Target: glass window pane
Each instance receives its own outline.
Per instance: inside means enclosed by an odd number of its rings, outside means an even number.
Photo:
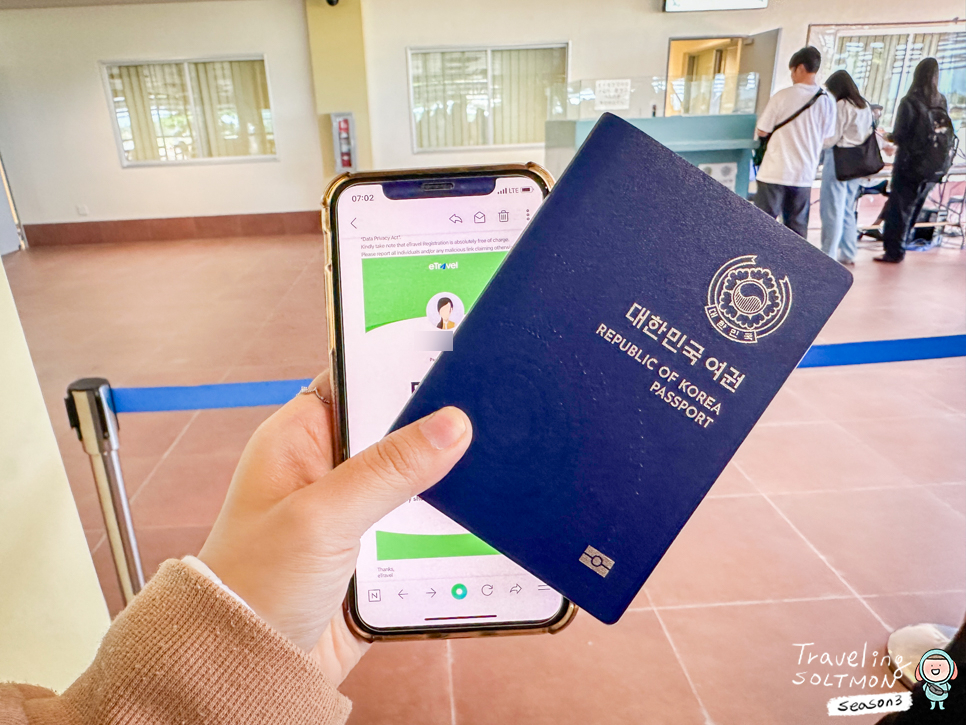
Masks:
[[[221,157],[256,155],[274,155],[275,146],[266,74],[263,60],[196,62],[189,65],[194,102],[198,112],[198,141],[206,156]]]
[[[140,65],[112,66],[108,68],[109,81],[115,113],[125,155],[128,161],[156,161],[189,159],[197,156],[192,130],[192,116],[188,90],[182,64],[148,64]]]
[[[830,70],[844,69],[850,73],[862,93],[870,102],[883,106],[882,125],[888,129],[892,126],[898,103],[910,86],[914,69],[923,58],[935,57],[940,65],[940,89],[949,102],[951,116],[957,127],[962,127],[966,104],[966,33],[904,33],[901,28],[889,28],[887,33],[872,35],[839,35]]]
[[[864,97],[872,103],[883,106],[882,124],[890,127],[896,104],[906,51],[908,35],[903,33],[885,35],[839,36],[832,70],[844,69],[852,76]]]
[[[940,65],[940,92],[946,96],[949,107],[949,113],[959,136],[963,139],[966,128],[966,32],[938,34],[934,56]]]
[[[487,62],[487,51],[413,52],[411,56],[412,109],[417,149],[487,145],[487,116],[489,104]]]
[[[107,67],[108,80],[121,147],[128,162],[179,161],[200,158],[275,154],[275,141],[264,60],[241,60],[237,61],[170,63],[112,66]]]
[[[566,48],[509,49],[492,51],[492,86],[493,144],[544,143],[546,121],[548,117],[551,89],[555,86],[566,82]]]

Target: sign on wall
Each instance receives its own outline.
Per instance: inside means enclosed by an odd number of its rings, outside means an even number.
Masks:
[[[631,92],[631,79],[618,79],[614,80],[596,80],[595,86],[594,111],[605,111],[626,110],[630,108]]]
[[[736,192],[737,168],[737,162],[724,162],[722,163],[715,163],[699,164],[699,168],[711,177],[733,192]]]
[[[692,12],[726,10],[757,9],[762,9],[768,7],[768,0],[664,0],[664,12]]]

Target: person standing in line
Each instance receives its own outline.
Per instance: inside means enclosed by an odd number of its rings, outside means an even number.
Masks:
[[[824,143],[820,209],[822,223],[821,238],[822,250],[831,257],[846,265],[854,265],[857,253],[858,234],[854,210],[862,180],[858,178],[844,181],[837,179],[833,147],[850,148],[861,146],[874,132],[872,108],[861,95],[854,81],[846,71],[840,70],[830,75],[826,83],[826,88],[836,101],[836,118],[835,131]]]
[[[753,203],[772,217],[781,217],[785,226],[803,237],[807,236],[811,188],[817,170],[824,141],[835,133],[835,105],[825,92],[817,85],[816,76],[821,64],[821,54],[816,48],[809,46],[798,50],[791,58],[789,64],[793,86],[782,90],[772,96],[757,123],[756,133],[760,137],[769,137],[763,160],[757,174],[757,191]]]
[[[902,262],[905,254],[903,244],[933,186],[949,168],[949,153],[954,144],[954,136],[946,99],[938,90],[939,68],[937,60],[930,57],[922,60],[916,67],[909,90],[898,106],[894,128],[890,138],[898,147],[894,162],[889,198],[885,212],[883,231],[884,254],[874,258],[877,262],[896,263]]]

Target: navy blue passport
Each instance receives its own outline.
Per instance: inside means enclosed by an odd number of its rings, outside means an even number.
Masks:
[[[850,287],[852,277],[843,267],[641,131],[613,115],[604,114],[489,285],[455,333],[453,351],[442,353],[393,426],[398,428],[449,404],[462,408],[472,420],[475,438],[462,461],[423,498],[600,620],[617,622]]]

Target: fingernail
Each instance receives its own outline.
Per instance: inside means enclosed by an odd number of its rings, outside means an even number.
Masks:
[[[434,448],[441,450],[449,447],[459,441],[466,431],[466,425],[465,418],[458,409],[451,407],[446,407],[425,418],[420,424],[420,430]]]

